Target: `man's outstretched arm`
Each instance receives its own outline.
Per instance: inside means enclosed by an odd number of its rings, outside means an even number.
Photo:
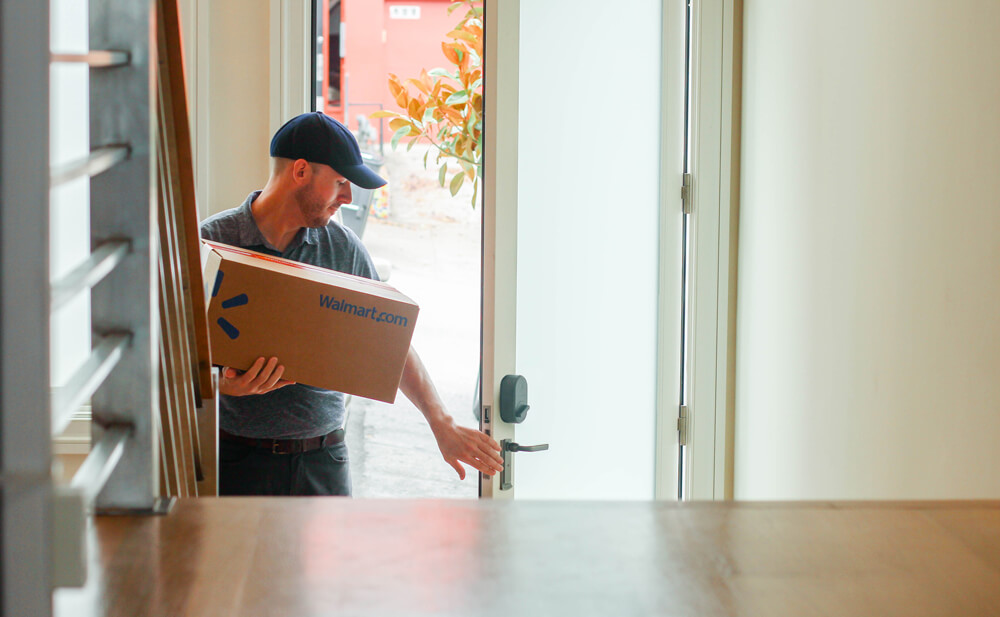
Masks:
[[[457,425],[452,417],[448,415],[426,369],[412,345],[408,353],[399,388],[408,399],[422,412],[430,427],[445,461],[455,469],[461,479],[465,479],[465,471],[462,462],[486,474],[491,475],[502,470],[502,460],[499,446],[495,440],[478,430]]]

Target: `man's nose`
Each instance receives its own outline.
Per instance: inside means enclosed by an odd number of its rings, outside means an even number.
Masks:
[[[352,184],[348,182],[343,185],[341,192],[341,197],[348,203],[352,203]]]

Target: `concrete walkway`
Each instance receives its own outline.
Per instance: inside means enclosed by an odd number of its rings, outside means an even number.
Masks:
[[[479,426],[471,412],[479,365],[480,325],[480,210],[471,208],[471,187],[466,187],[455,197],[436,183],[436,168],[423,170],[423,149],[418,147],[409,153],[387,151],[384,172],[390,186],[390,217],[382,220],[370,218],[363,239],[373,257],[391,263],[389,283],[415,300],[421,308],[413,341],[450,413],[461,425]],[[477,498],[478,486],[476,473],[468,470],[464,483],[442,457],[422,414],[400,393],[394,405],[356,398],[351,403],[347,430],[355,497],[416,497]]]

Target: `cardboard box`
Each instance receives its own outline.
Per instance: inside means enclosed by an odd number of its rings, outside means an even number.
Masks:
[[[387,284],[314,266],[204,240],[208,253],[204,263],[212,358],[215,364],[246,370],[259,357],[277,357],[285,369],[283,378],[303,384],[388,402],[394,402],[419,310],[414,302]]]

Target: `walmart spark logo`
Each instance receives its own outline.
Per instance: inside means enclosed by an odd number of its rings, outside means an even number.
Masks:
[[[230,309],[248,304],[248,298],[247,294],[243,293],[222,301],[221,306],[222,309]],[[236,339],[240,334],[239,330],[230,322],[225,317],[220,317],[217,321],[217,323],[230,339]],[[214,299],[217,295],[222,283],[224,273],[220,270],[217,274],[212,293]]]

